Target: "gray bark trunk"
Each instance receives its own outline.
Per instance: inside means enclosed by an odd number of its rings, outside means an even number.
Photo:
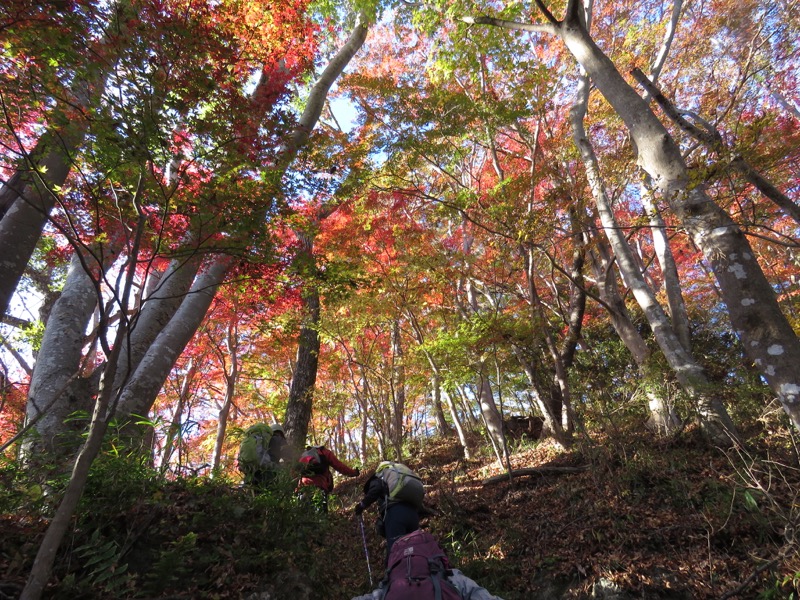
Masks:
[[[671,208],[702,252],[716,278],[734,328],[741,339],[746,352],[776,395],[796,428],[800,430],[800,373],[797,368],[800,357],[800,341],[780,309],[774,292],[766,278],[743,232],[733,221],[706,193],[702,186],[690,187],[687,167],[675,142],[644,101],[621,76],[611,61],[600,50],[579,22],[570,22],[560,28],[562,39],[603,95],[626,124],[636,148],[639,164],[651,177],[655,185],[670,203]]]
[[[450,432],[443,409],[441,395],[441,387],[440,376],[438,372],[434,371],[431,381],[431,398],[434,414],[436,421],[436,428],[437,434],[443,437],[447,436]]]
[[[41,236],[42,231],[55,204],[56,196],[52,190],[65,182],[71,166],[71,160],[83,136],[74,135],[57,136],[48,144],[51,148],[37,165],[38,169],[34,175],[20,177],[16,183],[21,187],[18,197],[10,203],[7,211],[0,221],[0,301],[0,315],[5,315],[14,292]]]
[[[175,315],[190,289],[202,262],[200,255],[196,254],[186,258],[176,258],[171,261],[165,273],[161,274],[157,277],[148,278],[148,284],[153,287],[143,301],[139,311],[132,321],[131,329],[125,343],[121,349],[120,364],[114,384],[116,392],[122,388],[138,367],[142,359],[155,339]]]
[[[147,415],[169,372],[203,320],[217,290],[231,266],[233,259],[226,256],[215,259],[206,270],[200,273],[174,316],[151,344],[135,371],[124,387],[120,396],[117,412],[121,415]],[[132,435],[133,444],[142,439],[141,435]]]
[[[239,369],[238,350],[238,329],[235,322],[229,324],[227,339],[227,348],[230,359],[230,368],[225,372],[224,377],[226,383],[225,396],[222,407],[220,409],[218,417],[218,426],[212,458],[212,473],[217,474],[220,464],[223,447],[227,429],[228,419],[235,395],[238,378]]]
[[[458,435],[460,443],[463,449],[464,456],[467,460],[471,459],[471,452],[464,428],[463,423],[451,394],[447,391],[445,395],[449,411]]]
[[[24,447],[24,455],[32,457],[43,451],[51,456],[71,456],[78,445],[79,431],[73,431],[74,437],[66,434],[74,428],[65,428],[65,420],[73,411],[90,411],[92,392],[88,388],[90,384],[82,377],[80,372],[87,327],[93,316],[98,302],[98,279],[111,265],[117,256],[115,248],[94,247],[94,254],[86,250],[82,256],[75,252],[72,257],[64,289],[52,309],[32,376],[26,408],[26,422],[34,422],[38,437]],[[59,437],[66,447],[59,449]],[[83,421],[77,421],[77,426],[83,429]]]
[[[590,187],[595,200],[602,225],[616,256],[619,268],[645,315],[659,345],[682,387],[697,404],[705,433],[716,443],[729,443],[729,438],[737,439],[736,430],[722,403],[711,395],[710,387],[702,368],[683,346],[675,333],[669,320],[647,284],[637,266],[628,243],[617,224],[599,172],[596,155],[587,137],[583,123],[588,99],[588,79],[582,76],[578,91],[578,97],[571,111],[571,117],[575,141],[583,159]]]
[[[595,232],[597,253],[590,253],[594,273],[598,283],[599,295],[609,314],[612,325],[620,338],[633,357],[642,378],[650,412],[650,423],[653,429],[661,435],[668,436],[676,432],[680,424],[680,420],[664,394],[654,388],[661,383],[654,381],[649,368],[651,354],[644,340],[636,328],[619,291],[606,242]]]
[[[41,236],[42,231],[57,200],[56,190],[65,183],[75,157],[85,138],[89,125],[89,121],[73,120],[65,127],[52,127],[44,132],[26,161],[0,190],[0,291],[0,316],[5,315],[12,296]],[[101,38],[86,55],[89,62],[84,75],[71,93],[71,97],[55,107],[52,121],[63,120],[63,107],[89,109],[98,101],[111,63],[119,49],[115,47],[119,40],[126,40],[127,24],[126,14],[130,9],[130,3],[126,0],[116,3],[111,36]],[[95,56],[106,56],[106,61],[93,61]],[[94,33],[86,32],[87,40]]]

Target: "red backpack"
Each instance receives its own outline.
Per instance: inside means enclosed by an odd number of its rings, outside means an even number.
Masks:
[[[305,476],[310,477],[323,474],[326,470],[328,466],[325,457],[321,452],[322,446],[307,448],[300,456],[299,461],[301,468],[301,474]]]
[[[447,579],[450,572],[449,561],[435,538],[429,532],[418,530],[397,539],[394,543],[389,556],[385,587],[384,600],[461,600],[461,595]]]

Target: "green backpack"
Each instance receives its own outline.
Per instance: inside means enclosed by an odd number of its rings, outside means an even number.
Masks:
[[[410,504],[418,509],[422,509],[422,504],[424,493],[424,488],[420,477],[404,464],[390,461],[384,461],[379,464],[376,470],[376,475],[386,483],[389,502],[405,502]]]
[[[240,446],[238,457],[238,466],[240,471],[244,473],[252,473],[261,469],[267,468],[271,468],[274,464],[269,454],[269,446],[272,435],[272,430],[269,425],[261,423],[249,427],[245,432],[244,438]]]

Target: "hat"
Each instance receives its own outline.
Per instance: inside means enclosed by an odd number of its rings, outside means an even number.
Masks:
[[[285,434],[283,427],[279,424],[278,423],[271,425],[272,434],[278,433]]]

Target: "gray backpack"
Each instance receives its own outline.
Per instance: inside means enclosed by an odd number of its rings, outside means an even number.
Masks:
[[[420,477],[404,464],[390,461],[380,462],[375,474],[385,482],[388,492],[388,502],[405,502],[419,509],[423,507],[424,487]]]

